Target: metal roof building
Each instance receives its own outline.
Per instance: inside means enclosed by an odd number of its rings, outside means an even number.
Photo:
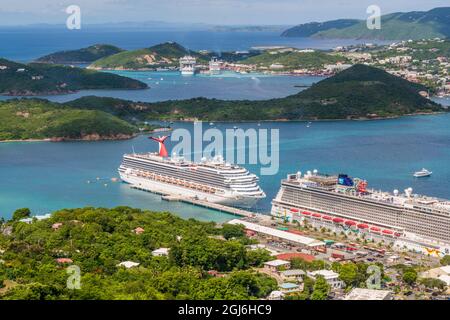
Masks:
[[[253,223],[237,219],[234,219],[228,222],[230,224],[239,225],[239,224],[243,225],[246,229],[271,236],[288,241],[305,246],[310,247],[314,247],[325,246],[324,242],[311,238],[289,232],[284,231],[268,227]]]

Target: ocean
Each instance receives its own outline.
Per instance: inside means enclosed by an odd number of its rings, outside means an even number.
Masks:
[[[112,44],[127,50],[143,48],[169,41],[175,41],[191,50],[208,50],[217,52],[249,50],[252,46],[269,46],[279,45],[303,48],[330,49],[337,46],[365,42],[361,40],[326,40],[303,38],[287,38],[281,37],[279,32],[231,32],[197,31],[157,31],[121,30],[113,29],[109,31],[92,29],[70,30],[62,28],[0,28],[0,57],[18,61],[26,62],[56,51],[77,49],[95,44]]]
[[[306,122],[264,122],[259,126],[254,123],[239,123],[239,128],[279,129],[280,135],[280,169],[276,175],[260,177],[260,184],[268,196],[260,202],[256,211],[266,213],[270,211],[270,203],[279,188],[280,180],[290,173],[316,169],[325,173],[345,173],[369,180],[369,186],[390,191],[412,187],[414,192],[446,198],[450,198],[450,175],[450,114],[415,116],[379,121],[342,121],[314,122],[308,127]],[[69,142],[63,143],[41,142],[0,143],[0,216],[9,217],[14,210],[21,207],[30,207],[35,214],[43,214],[57,209],[90,206],[112,207],[122,205],[158,210],[172,211],[186,218],[195,217],[202,220],[225,221],[233,216],[182,204],[162,201],[159,196],[141,191],[130,189],[128,185],[109,180],[116,177],[123,153],[131,152],[134,147],[135,152],[157,151],[157,146],[143,135],[132,140],[95,142]],[[430,178],[414,179],[412,174],[423,167],[435,172]],[[232,128],[234,124],[217,123],[213,126],[223,131]],[[192,131],[193,123],[175,123],[173,128],[185,128]],[[259,165],[246,165],[251,172],[260,174]],[[169,150],[173,146],[173,142],[167,142]]]

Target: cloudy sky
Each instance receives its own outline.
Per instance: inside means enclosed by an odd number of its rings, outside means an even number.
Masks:
[[[321,21],[340,18],[366,18],[366,8],[370,5],[378,5],[381,9],[383,14],[400,11],[428,10],[435,7],[450,6],[449,0],[0,0],[0,25],[18,25],[40,23],[65,23],[66,17],[65,8],[70,5],[77,5],[81,8],[83,23],[101,23],[131,21],[148,21],[152,20],[174,22],[189,22],[215,24],[294,24],[313,21]]]

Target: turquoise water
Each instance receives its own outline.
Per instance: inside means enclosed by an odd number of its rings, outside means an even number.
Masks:
[[[65,102],[89,95],[104,96],[139,101],[151,102],[175,99],[186,99],[198,97],[203,97],[230,100],[242,99],[259,100],[282,97],[299,92],[305,88],[294,87],[296,86],[304,86],[320,81],[324,77],[304,76],[276,76],[260,74],[240,74],[229,72],[214,76],[206,75],[183,76],[178,72],[125,71],[115,71],[114,73],[134,78],[149,84],[150,89],[140,90],[85,90],[72,94],[52,96],[38,96],[57,102]],[[12,97],[0,96],[0,100],[10,99]]]
[[[399,119],[376,121],[342,121],[314,123],[308,128],[305,122],[278,123],[274,122],[262,123],[260,127],[253,123],[238,124],[240,128],[264,128],[280,130],[280,171],[275,176],[260,176],[260,184],[267,194],[267,198],[259,204],[258,212],[267,212],[270,208],[270,202],[278,190],[280,180],[290,173],[315,169],[328,173],[342,172],[368,179],[370,186],[387,190],[411,188],[416,192],[450,199],[450,114],[407,117]],[[14,209],[21,207],[31,207],[36,215],[65,207],[129,205],[136,207],[172,211],[184,217],[196,217],[200,219],[221,221],[231,218],[231,216],[183,204],[163,202],[158,196],[131,189],[125,184],[112,182],[107,179],[118,176],[116,170],[120,163],[122,154],[131,151],[133,147],[137,152],[156,151],[156,146],[143,136],[131,140],[123,141],[52,143],[48,142],[26,143],[0,143],[0,215],[8,218]],[[425,167],[435,172],[431,178],[413,179],[412,172]],[[218,123],[214,126],[221,130],[232,128],[232,124]],[[193,125],[189,123],[176,123],[174,127],[191,129]],[[248,169],[259,175],[259,166],[249,164]],[[96,183],[96,176],[106,179]],[[88,184],[88,179],[95,182]],[[168,147],[174,146],[170,141]]]

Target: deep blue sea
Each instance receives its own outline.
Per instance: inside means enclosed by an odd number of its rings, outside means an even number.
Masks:
[[[411,187],[417,192],[441,197],[450,198],[450,114],[407,117],[399,119],[376,121],[349,121],[315,122],[309,128],[305,122],[264,122],[258,127],[256,123],[238,123],[239,128],[280,129],[280,171],[274,176],[260,176],[260,183],[268,197],[258,205],[257,212],[269,212],[271,199],[276,195],[281,179],[290,173],[315,169],[324,172],[334,173],[341,172],[367,179],[372,187],[390,190]],[[156,151],[156,146],[143,135],[132,140],[120,141],[56,143],[43,142],[0,143],[0,216],[9,217],[16,208],[30,207],[34,214],[44,214],[58,209],[86,206],[101,206],[110,207],[121,205],[175,212],[183,217],[195,217],[202,220],[226,221],[232,216],[188,205],[161,201],[159,196],[131,189],[125,184],[111,182],[111,178],[116,177],[122,155],[134,149],[138,152]],[[57,50],[78,48],[95,43],[112,43],[127,49],[143,47],[164,41],[177,41],[192,49],[233,50],[245,50],[254,45],[291,45],[300,47],[330,48],[343,43],[301,39],[284,39],[273,33],[171,32],[93,32],[0,30],[0,55],[10,59],[26,61]],[[55,101],[66,101],[91,94],[143,101],[157,101],[171,99],[181,99],[201,96],[224,99],[266,99],[285,96],[302,90],[295,85],[309,85],[321,79],[314,77],[301,77],[225,74],[212,77],[206,76],[182,77],[176,73],[136,72],[119,72],[146,82],[152,87],[148,90],[130,91],[84,91],[71,95],[47,97]],[[423,167],[432,170],[434,176],[424,179],[414,179],[411,173]],[[175,123],[174,127],[192,130],[192,123]],[[232,128],[234,124],[216,123],[215,127],[221,130]],[[259,175],[259,166],[247,165],[249,170]],[[450,104],[449,100],[442,99],[443,103]],[[169,142],[168,147],[174,146]]]
[[[34,29],[26,28],[0,28],[0,57],[25,62],[56,51],[77,49],[91,45],[100,43],[116,45],[124,49],[135,49],[149,47],[153,45],[168,41],[175,41],[192,50],[211,50],[219,53],[225,51],[248,50],[254,46],[266,46],[281,45],[302,48],[330,49],[337,46],[365,42],[361,40],[321,40],[305,38],[288,38],[280,37],[278,32],[228,32],[194,31],[124,31],[114,29],[110,31],[90,29],[68,30],[62,27],[46,29],[38,28]]]

